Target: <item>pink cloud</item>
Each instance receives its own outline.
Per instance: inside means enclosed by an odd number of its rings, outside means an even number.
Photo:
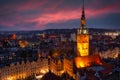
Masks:
[[[57,12],[53,13],[45,13],[39,16],[37,16],[39,17],[31,20],[28,20],[28,22],[36,22],[40,25],[43,24],[41,25],[45,25],[49,23],[59,23],[69,21],[69,20],[80,19],[81,15],[81,9],[74,9],[76,10],[71,9],[73,10],[69,9],[67,10],[61,10]],[[104,14],[108,14],[113,13],[120,12],[120,10],[119,12],[116,8],[117,6],[112,7],[108,6],[105,7],[98,10],[90,9],[92,8],[87,8],[85,11],[87,17],[85,18],[95,18],[95,17],[99,18],[99,16],[103,16]]]
[[[91,8],[87,10],[86,9],[86,14],[88,18],[92,18],[96,17],[100,18],[98,17],[106,15],[113,13],[120,13],[120,9],[119,11],[118,8],[119,10],[118,5],[120,5],[120,4],[116,3],[116,4],[111,5],[113,6],[109,5],[107,6],[96,10]]]
[[[12,27],[14,26],[13,22],[8,22],[2,21],[1,20],[0,25]]]
[[[21,27],[19,28],[28,29],[23,26],[21,26],[23,24],[36,23],[34,27],[34,29],[40,28],[41,29],[45,28],[45,24],[46,25],[50,23],[61,23],[76,19],[80,19],[81,15],[81,8],[74,9],[70,7],[70,8],[57,9],[57,8],[64,0],[60,1],[57,2],[57,3],[53,5],[49,5],[48,8],[43,8],[43,10],[40,10],[44,12],[40,14],[41,13],[31,14],[24,17],[24,15],[11,15],[15,18],[11,18],[11,20],[9,21],[4,21],[0,20],[0,24],[4,26],[15,26],[16,24],[20,25]],[[106,14],[115,13],[120,13],[120,10],[118,9],[119,3],[114,3],[112,6],[110,5],[97,9],[87,8],[85,8],[86,18],[88,19],[95,18],[97,17],[98,19],[101,15],[102,16]],[[39,7],[45,6],[48,2],[49,1],[41,1],[41,3],[34,0],[30,0],[30,2],[25,3],[21,5],[15,5],[17,4],[11,5],[10,6],[12,7],[16,6],[17,11],[22,11],[33,10]],[[3,10],[9,9],[9,5],[6,8],[5,6]],[[95,4],[98,4],[96,1]],[[52,11],[54,12],[49,12]]]
[[[1,7],[0,12],[4,12],[13,11],[19,11],[17,12],[24,11],[33,10],[47,4],[49,2],[46,0],[41,1],[43,0],[31,0],[21,3],[15,3],[17,4],[13,3],[7,3],[3,6]]]
[[[26,10],[32,10],[44,5],[48,3],[48,1],[46,0],[42,1],[38,0],[30,0],[30,1],[25,3],[20,6],[18,6],[17,10],[23,11]]]

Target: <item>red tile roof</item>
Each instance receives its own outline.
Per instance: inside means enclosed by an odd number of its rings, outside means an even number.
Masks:
[[[107,69],[99,71],[100,76],[101,75],[104,75],[105,77],[105,75],[110,73],[111,71],[112,73],[112,69]]]
[[[92,74],[87,74],[86,80],[98,80],[98,77],[97,77]]]

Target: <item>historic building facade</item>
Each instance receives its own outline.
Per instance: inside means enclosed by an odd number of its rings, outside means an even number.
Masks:
[[[9,66],[5,66],[1,68],[0,69],[0,80],[10,80],[25,79],[27,77],[32,76],[30,75],[41,74],[41,73],[44,74],[47,72],[48,72],[49,67],[48,66],[48,59],[46,58],[41,58],[43,59],[40,58],[38,59],[36,60],[38,61],[31,61],[27,60],[26,62],[24,61],[15,63],[11,63]]]
[[[51,72],[52,72],[57,75],[61,76],[64,71],[64,68],[63,61],[62,61],[59,59],[51,59],[50,63],[49,67],[50,65],[50,68]]]

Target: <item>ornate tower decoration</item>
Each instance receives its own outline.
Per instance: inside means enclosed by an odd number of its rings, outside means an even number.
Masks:
[[[86,26],[85,12],[84,9],[84,0],[83,1],[82,11],[81,20],[81,25],[79,29],[77,31],[77,44],[78,56],[88,56],[89,54],[89,35],[88,30]]]

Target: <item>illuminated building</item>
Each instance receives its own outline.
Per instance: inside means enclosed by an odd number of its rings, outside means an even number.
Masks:
[[[69,75],[75,79],[76,77],[75,78],[76,73],[75,71],[77,67],[78,70],[79,69],[90,66],[90,65],[95,64],[101,64],[101,61],[99,56],[97,55],[90,55],[89,52],[89,35],[88,30],[86,26],[85,12],[84,9],[84,0],[83,1],[82,15],[81,18],[81,26],[77,31],[77,56],[69,59],[70,58],[65,58],[64,61],[64,71],[66,71]]]
[[[21,40],[20,39],[19,44],[21,48],[25,48],[28,44],[28,42],[27,41],[23,41]]]
[[[12,39],[16,39],[17,37],[16,33],[15,35],[14,33],[12,36]]]
[[[25,79],[25,78],[35,74],[42,74],[40,73],[45,74],[47,71],[48,73],[48,59],[46,58],[41,58],[43,59],[40,58],[38,59],[36,60],[38,61],[34,61],[34,59],[32,62],[28,60],[27,61],[15,62],[14,62],[9,65],[5,65],[4,67],[0,67],[0,80],[14,80],[21,79],[19,80],[24,79]]]
[[[100,64],[101,62],[100,57],[97,55],[91,56],[93,55],[89,56],[77,57],[75,59],[75,63],[77,68],[87,67],[90,66],[90,65],[95,63],[96,64]]]
[[[78,55],[75,59],[75,63],[77,68],[80,68],[89,66],[93,63],[97,64],[101,64],[100,57],[98,56],[89,55],[89,35],[88,30],[86,26],[85,12],[84,9],[84,0],[83,1],[82,15],[81,18],[81,27],[78,29],[77,34],[77,45]]]
[[[63,68],[63,61],[62,61],[59,59],[51,59],[50,64],[50,68],[51,72],[52,72],[57,75],[61,76],[64,71]]]
[[[103,58],[107,58],[105,59],[110,58],[118,58],[118,56],[120,53],[119,52],[119,48],[117,47],[113,49],[109,49],[106,51],[99,52],[99,53],[102,59]]]
[[[77,31],[77,56],[79,56],[74,59],[75,58],[65,58],[64,61],[64,68],[65,72],[66,72],[71,76],[74,78],[75,78],[74,69],[75,66],[78,68],[82,67],[86,67],[84,65],[84,61],[80,61],[82,60],[77,58],[82,57],[84,57],[89,55],[89,37],[88,30],[86,26],[85,14],[84,9],[84,4],[83,6],[82,13],[81,22],[81,26]],[[76,65],[73,64],[75,63]]]
[[[64,60],[64,72],[66,72],[71,76],[75,78],[74,69],[75,65],[74,64],[74,59],[70,59],[66,58]]]
[[[50,62],[49,67],[51,72],[55,74],[60,76],[60,74],[61,76],[64,71],[63,66],[63,61],[58,57],[60,56],[58,52],[54,52],[52,55],[52,57],[50,57]]]
[[[77,44],[78,56],[88,56],[89,54],[89,35],[88,30],[86,26],[86,22],[84,8],[84,1],[83,3],[82,15],[81,20],[81,27],[78,29],[77,34]]]
[[[118,36],[120,35],[119,32],[105,32],[104,35],[109,36],[110,36],[114,39]]]

